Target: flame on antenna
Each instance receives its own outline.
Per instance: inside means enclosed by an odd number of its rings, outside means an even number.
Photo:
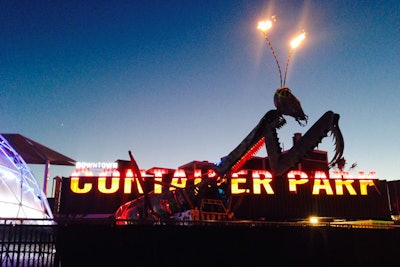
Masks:
[[[291,43],[290,43],[292,48],[296,48],[305,38],[305,32],[304,32],[298,36],[291,41]]]
[[[268,37],[267,32],[272,26],[272,21],[270,20],[266,20],[268,21],[259,21],[257,29],[258,29],[262,31],[267,42],[270,48],[273,55],[278,68],[280,79],[280,83],[282,88],[282,74],[281,69],[274,50],[272,45]],[[275,22],[276,21],[276,17],[274,16],[272,16],[272,20]]]
[[[305,32],[303,32],[303,33],[293,39],[290,43],[290,48],[288,54],[288,56],[286,64],[285,74],[283,84],[284,87],[285,85],[286,79],[288,67],[290,59],[291,54],[293,49],[297,48],[301,42],[305,39]]]
[[[269,20],[265,21],[260,21],[258,24],[257,30],[258,29],[262,31],[262,32],[266,33],[266,31],[272,27],[272,22]]]

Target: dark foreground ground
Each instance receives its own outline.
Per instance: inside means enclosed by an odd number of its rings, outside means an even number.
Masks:
[[[343,227],[334,227],[327,225],[313,226],[307,225],[263,224],[224,225],[220,224],[198,225],[131,225],[117,226],[113,224],[66,224],[58,225],[57,232],[57,260],[60,266],[400,266],[400,228],[391,227],[382,229]]]

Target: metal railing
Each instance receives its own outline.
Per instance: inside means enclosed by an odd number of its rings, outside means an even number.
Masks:
[[[36,266],[45,267],[58,266],[58,262],[56,252],[56,226],[52,220],[39,220],[31,219],[27,220],[21,219],[1,219],[0,230],[0,266],[5,267],[10,266],[14,267],[25,266]]]
[[[162,227],[163,225],[181,227],[193,226],[200,227],[210,227],[214,226],[235,228],[236,226],[241,227],[261,227],[265,229],[272,228],[284,229],[286,227],[290,228],[295,227],[311,229],[321,227],[325,229],[351,228],[384,229],[400,229],[400,225],[389,221],[363,220],[365,221],[336,221],[312,223],[305,221],[281,222],[241,220],[215,220],[211,217],[204,220],[179,220],[157,221],[129,220],[117,220],[113,218],[91,219],[85,219],[65,218],[61,220],[46,220],[24,219],[0,219],[0,266],[5,267],[33,266],[44,267],[61,266],[62,260],[60,260],[62,254],[65,260],[70,260],[68,251],[71,245],[63,243],[71,231],[82,234],[85,229],[89,229],[93,227],[97,227],[109,235],[125,231],[132,231],[132,227],[116,227],[116,225],[151,225],[155,227]],[[89,234],[84,234],[84,238],[100,238],[100,236],[94,236]]]

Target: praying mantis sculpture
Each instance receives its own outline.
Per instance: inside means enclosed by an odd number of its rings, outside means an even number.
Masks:
[[[229,175],[240,170],[246,161],[252,157],[261,147],[265,145],[272,174],[275,179],[281,179],[286,173],[292,169],[330,133],[334,136],[335,144],[335,154],[328,165],[329,169],[342,159],[344,147],[344,140],[338,124],[340,116],[332,111],[327,111],[288,151],[282,152],[276,130],[286,125],[285,115],[293,118],[303,127],[307,125],[308,117],[304,112],[299,101],[285,84],[287,69],[290,57],[290,49],[286,67],[285,78],[283,82],[278,60],[266,33],[271,24],[271,21],[260,22],[258,28],[262,30],[276,61],[281,79],[281,85],[274,95],[274,104],[276,109],[268,111],[250,133],[217,165],[211,166],[216,175],[212,178],[204,176],[201,182],[184,188],[179,188],[160,194],[145,191],[143,195],[120,206],[115,213],[115,218],[119,220],[169,220],[174,214],[198,207],[202,198],[217,194],[217,189],[224,185],[224,181]],[[141,183],[146,183],[131,153],[129,152],[132,168]],[[292,48],[305,38],[304,33],[292,42]]]

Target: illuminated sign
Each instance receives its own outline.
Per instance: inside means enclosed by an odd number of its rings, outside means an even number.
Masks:
[[[287,175],[288,185],[287,189],[289,193],[296,194],[304,188],[310,189],[312,195],[320,195],[324,194],[329,196],[352,195],[368,195],[369,189],[375,188],[375,172],[358,172],[357,177],[354,177],[347,172],[333,172],[332,177],[327,177],[325,172],[321,171],[316,171],[311,175],[299,170],[292,170]],[[145,193],[134,173],[131,169],[126,169],[122,176],[117,169],[113,168],[101,170],[98,175],[94,175],[87,165],[81,165],[85,168],[75,170],[70,177],[70,190],[75,194],[86,194],[92,191],[96,191],[102,194],[132,194],[133,190],[141,194]],[[274,195],[273,175],[268,170],[243,170],[232,174],[229,178],[231,192],[233,195],[244,194],[250,194],[259,195],[261,194]],[[203,175],[205,175],[210,179],[217,179],[216,174],[212,169],[203,174],[200,170],[195,170],[193,176],[188,178],[184,170],[180,169],[173,170],[172,176],[166,181],[165,176],[171,170],[160,168],[153,168],[147,174],[145,170],[141,170],[141,176],[151,175],[150,179],[154,181],[153,188],[155,194],[162,194],[166,184],[170,186],[166,190],[174,190],[177,188],[185,188],[190,183],[195,185],[201,182]]]
[[[118,163],[114,162],[77,162],[76,165],[76,169],[105,169],[118,168]]]
[[[75,167],[76,168],[73,174],[71,175],[77,175],[77,173],[82,172],[84,173],[84,176],[88,176],[92,175],[93,176],[96,174],[105,170],[112,169],[117,169],[118,167],[118,163],[116,162],[76,162]],[[87,173],[91,173],[90,175]]]

